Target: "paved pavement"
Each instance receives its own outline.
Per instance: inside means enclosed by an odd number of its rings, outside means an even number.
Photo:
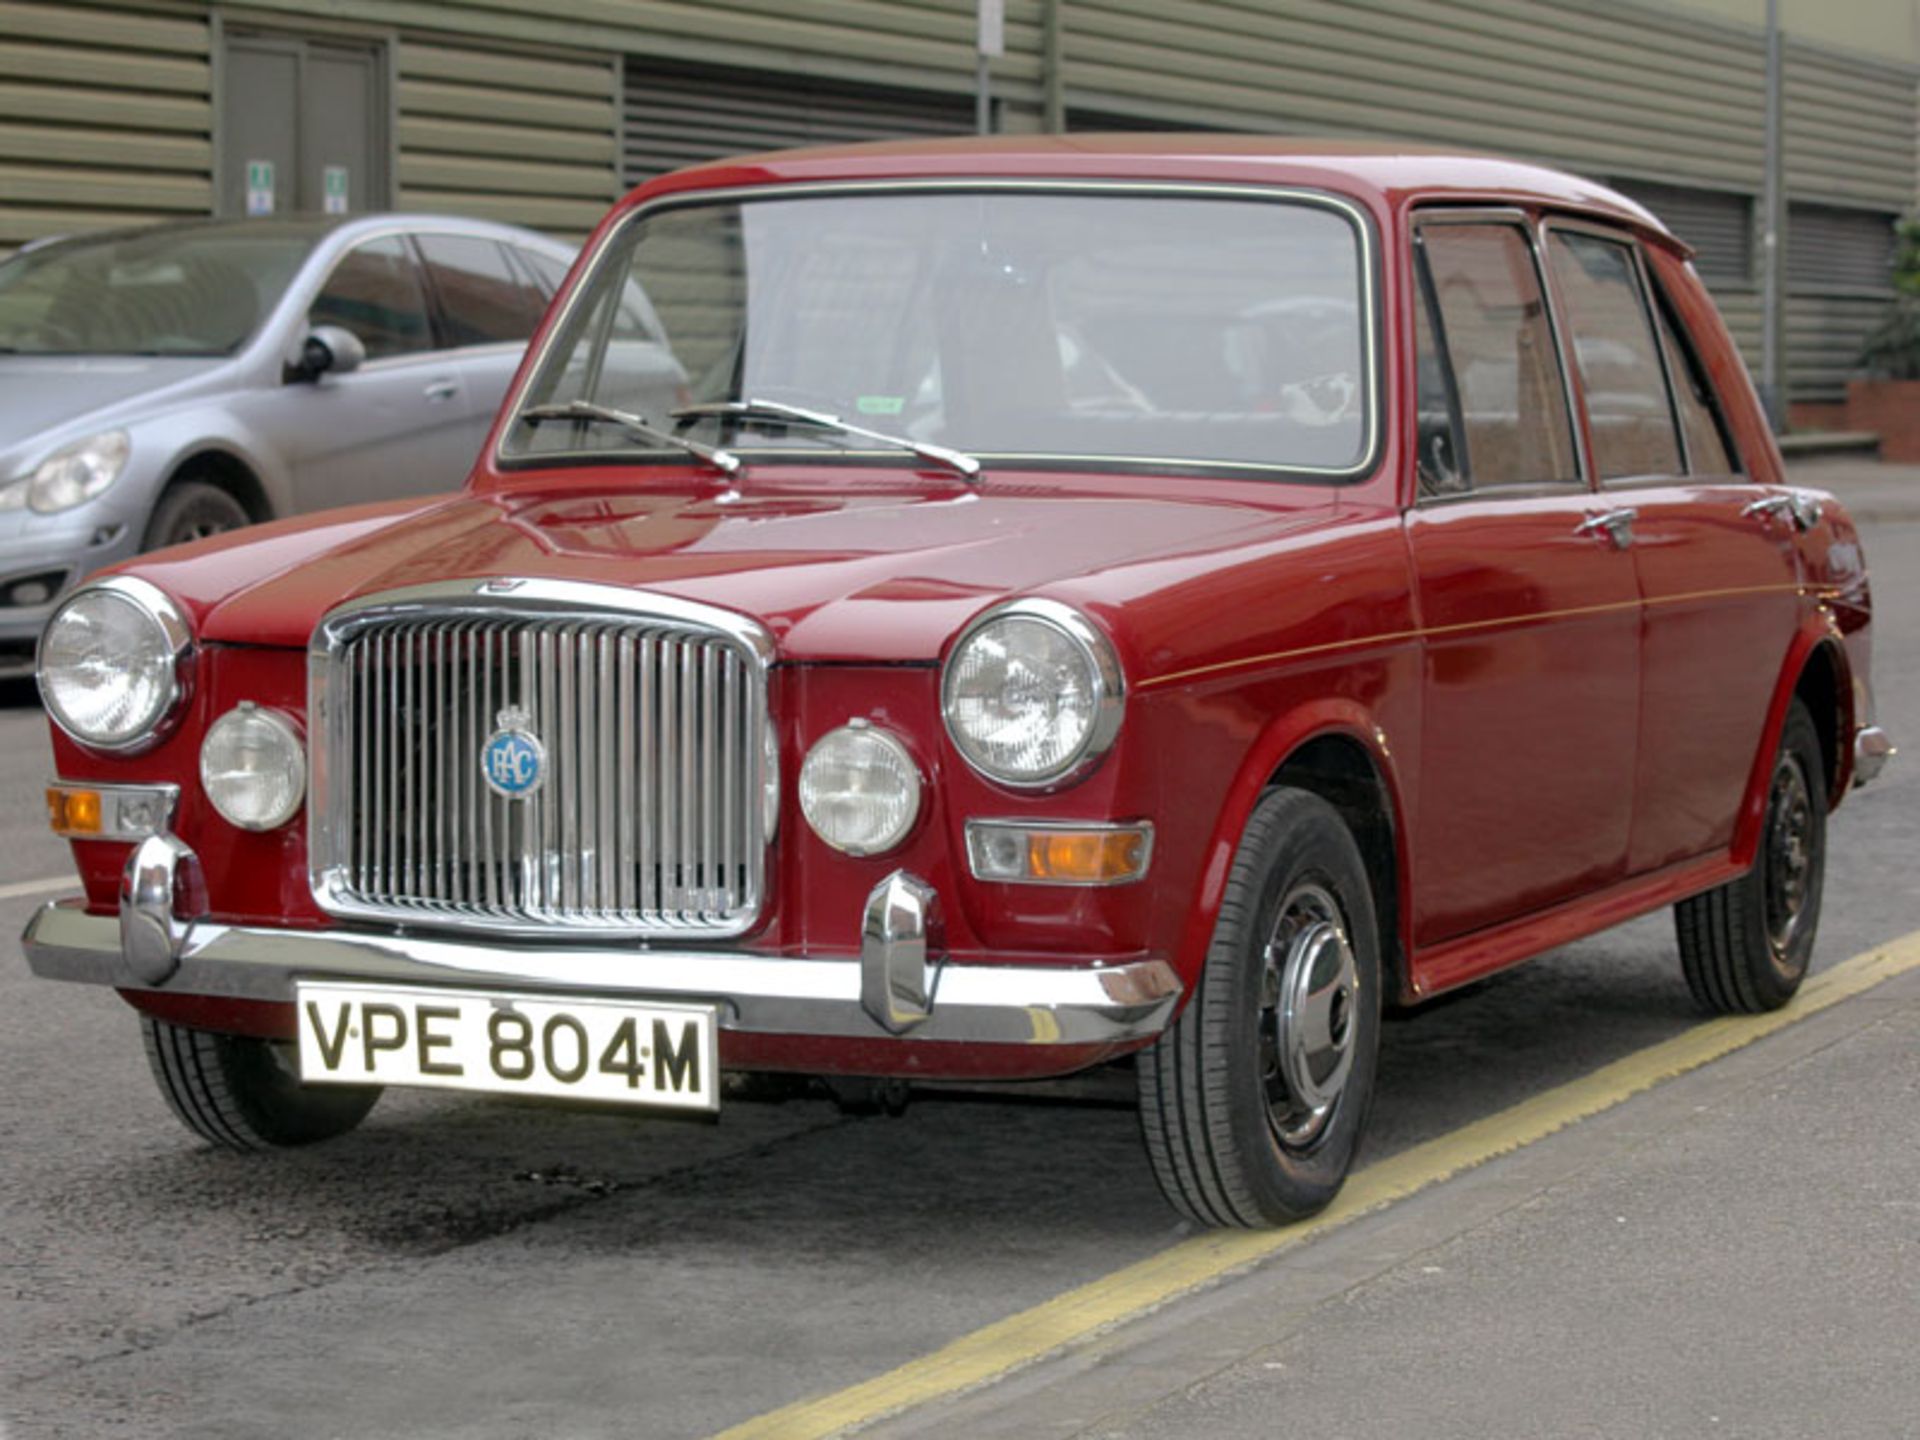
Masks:
[[[875,1375],[1190,1237],[1155,1195],[1125,1103],[931,1095],[898,1120],[848,1121],[817,1101],[731,1106],[716,1125],[563,1112],[454,1096],[389,1095],[362,1132],[307,1153],[259,1158],[199,1150],[166,1114],[146,1077],[130,1015],[107,994],[31,981],[18,964],[0,967],[0,1053],[8,1060],[0,1145],[0,1417],[18,1436],[698,1436]],[[1346,1434],[1914,1435],[1919,1412],[1920,982],[1915,971],[1528,1148],[1488,1163],[979,1391],[881,1423],[877,1435],[1264,1436],[1280,1426]],[[1673,961],[1670,924],[1659,915],[1577,945],[1391,1023],[1368,1164],[1397,1155],[1697,1026]],[[1818,970],[1919,928],[1920,767],[1899,761],[1880,784],[1853,797],[1837,819]],[[1828,461],[1794,473],[1840,491],[1862,515],[1878,596],[1881,718],[1920,752],[1920,472]],[[41,831],[38,789],[51,761],[28,691],[0,691],[0,895],[0,926],[22,924],[35,901],[6,887],[64,873],[64,849]]]

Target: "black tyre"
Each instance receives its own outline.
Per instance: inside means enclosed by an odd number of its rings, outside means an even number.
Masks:
[[[252,521],[244,507],[228,492],[208,482],[196,480],[177,480],[163,494],[150,519],[143,542],[143,550],[149,551],[204,538],[247,526]]]
[[[1823,894],[1827,804],[1825,772],[1817,731],[1805,706],[1796,698],[1789,709],[1772,769],[1759,853],[1747,875],[1675,906],[1676,928],[1683,972],[1696,1003],[1710,1013],[1757,1013],[1782,1007],[1795,994],[1806,974],[1815,939]]]
[[[145,1047],[155,1080],[174,1113],[190,1131],[220,1148],[247,1151],[303,1145],[333,1138],[358,1126],[382,1093],[378,1087],[310,1087],[300,1084],[287,1047],[262,1039],[191,1030],[143,1015]]]
[[[1278,788],[1259,802],[1240,841],[1202,976],[1179,1019],[1138,1059],[1137,1074],[1144,1140],[1160,1187],[1177,1211],[1205,1225],[1257,1227],[1299,1220],[1325,1207],[1339,1191],[1353,1160],[1372,1099],[1380,1032],[1381,963],[1374,907],[1363,859],[1347,826],[1327,802],[1307,792]]]

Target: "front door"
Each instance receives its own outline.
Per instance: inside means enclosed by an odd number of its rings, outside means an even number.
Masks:
[[[454,356],[436,336],[424,281],[407,237],[391,234],[367,239],[340,257],[309,307],[309,324],[338,326],[354,333],[366,348],[367,362],[354,372],[283,384],[249,394],[236,403],[259,432],[274,436],[291,476],[295,509],[301,511],[457,489],[470,469],[478,444],[465,381]]]
[[[1425,666],[1412,894],[1414,943],[1422,949],[1548,907],[1616,881],[1626,872],[1638,714],[1639,601],[1628,527],[1583,480],[1563,372],[1531,234],[1523,217],[1454,210],[1421,220],[1417,236],[1418,435],[1422,496],[1404,520],[1417,587]]]
[[[222,55],[220,214],[238,216],[296,212],[361,213],[389,205],[381,51],[377,46],[276,35],[229,34]]]

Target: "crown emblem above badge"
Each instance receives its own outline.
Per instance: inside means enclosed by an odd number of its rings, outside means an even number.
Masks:
[[[509,800],[525,799],[537,792],[545,777],[547,758],[544,746],[531,729],[532,718],[528,711],[518,705],[508,705],[496,714],[496,729],[486,741],[480,756],[483,779],[493,792]]]

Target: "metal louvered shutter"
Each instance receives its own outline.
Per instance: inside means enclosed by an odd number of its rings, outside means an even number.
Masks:
[[[1753,283],[1753,202],[1751,196],[1720,191],[1700,190],[1636,180],[1612,180],[1615,189],[1650,209],[1676,236],[1694,249],[1696,267],[1707,282],[1741,285]]]
[[[1895,251],[1894,214],[1807,204],[1792,204],[1789,209],[1786,263],[1788,288],[1794,292],[1870,291],[1884,293],[1890,291]]]
[[[630,61],[626,67],[623,176],[629,187],[673,169],[726,156],[803,145],[836,144],[907,137],[972,133],[974,122],[971,98],[910,91],[824,84],[803,76],[738,71],[670,70]]]

